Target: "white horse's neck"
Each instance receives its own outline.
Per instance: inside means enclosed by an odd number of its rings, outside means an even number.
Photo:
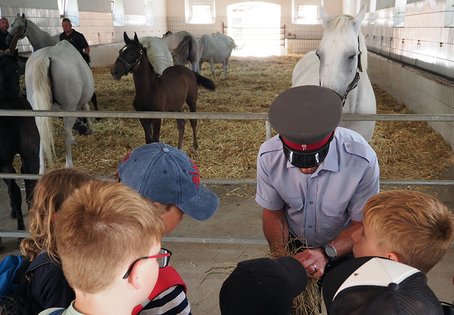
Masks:
[[[36,24],[29,20],[27,20],[27,26],[25,34],[33,47],[35,51],[40,49],[44,47],[52,46],[59,42],[59,35],[56,35],[52,37],[46,32],[40,29]]]

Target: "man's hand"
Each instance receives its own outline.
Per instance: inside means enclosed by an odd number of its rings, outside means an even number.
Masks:
[[[319,248],[312,249],[307,249],[294,255],[294,256],[305,268],[309,276],[314,277],[312,278],[318,279],[323,276],[326,265],[328,263],[328,259],[325,255],[323,249]]]

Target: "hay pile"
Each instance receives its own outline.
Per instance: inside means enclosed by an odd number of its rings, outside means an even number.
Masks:
[[[217,77],[215,81],[217,88],[214,92],[199,88],[198,111],[209,112],[245,112],[260,113],[267,112],[269,105],[278,94],[291,86],[291,74],[294,66],[301,57],[299,54],[281,57],[251,58],[233,57],[230,63],[227,80],[222,80],[220,65],[216,70]],[[378,154],[382,177],[389,179],[440,179],[447,167],[453,164],[453,153],[448,144],[424,122],[377,122],[375,132],[371,144]],[[199,166],[203,178],[255,178],[256,166],[256,155],[260,145],[265,139],[264,121],[243,121],[199,120],[198,133],[200,147],[198,156],[191,155],[192,133],[187,121],[184,148]],[[73,146],[73,157],[75,166],[81,169],[97,175],[112,176],[120,159],[134,147],[144,144],[144,134],[139,122],[134,119],[103,119],[94,123],[94,133],[88,136],[75,136],[77,145]],[[133,111],[132,102],[134,95],[134,87],[131,74],[118,81],[113,80],[108,67],[94,68],[93,70],[100,111]],[[377,97],[378,113],[410,113],[404,105],[397,102],[375,85],[374,88]],[[161,130],[161,140],[175,146],[178,138],[175,120],[164,120]],[[61,119],[56,119],[57,167],[64,167],[64,151]],[[208,64],[204,64],[202,71],[205,76],[209,76]]]

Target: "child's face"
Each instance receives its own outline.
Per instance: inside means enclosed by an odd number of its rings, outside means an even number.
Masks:
[[[165,225],[165,233],[163,234],[169,234],[178,226],[182,219],[184,214],[179,208],[174,205],[171,205],[161,216]]]
[[[388,252],[380,245],[379,238],[370,227],[367,223],[363,223],[363,227],[360,228],[352,234],[352,238],[354,243],[353,248],[353,253],[355,257],[374,256],[388,257]]]

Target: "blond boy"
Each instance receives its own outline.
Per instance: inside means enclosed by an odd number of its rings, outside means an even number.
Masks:
[[[372,256],[380,256],[409,265],[426,273],[437,264],[448,250],[454,237],[454,219],[452,213],[437,199],[426,194],[414,191],[395,190],[382,192],[370,198],[364,206],[363,215],[363,227],[354,233],[352,237],[354,242],[353,251],[355,257]]]
[[[75,292],[76,298],[62,314],[107,314],[130,315],[133,307],[145,299],[153,288],[157,280],[159,268],[163,261],[169,258],[170,254],[161,254],[160,242],[164,227],[162,222],[153,207],[136,192],[122,184],[96,181],[83,186],[72,194],[63,204],[56,218],[54,227],[58,250],[66,279]],[[57,309],[44,310],[41,315],[49,314]]]

